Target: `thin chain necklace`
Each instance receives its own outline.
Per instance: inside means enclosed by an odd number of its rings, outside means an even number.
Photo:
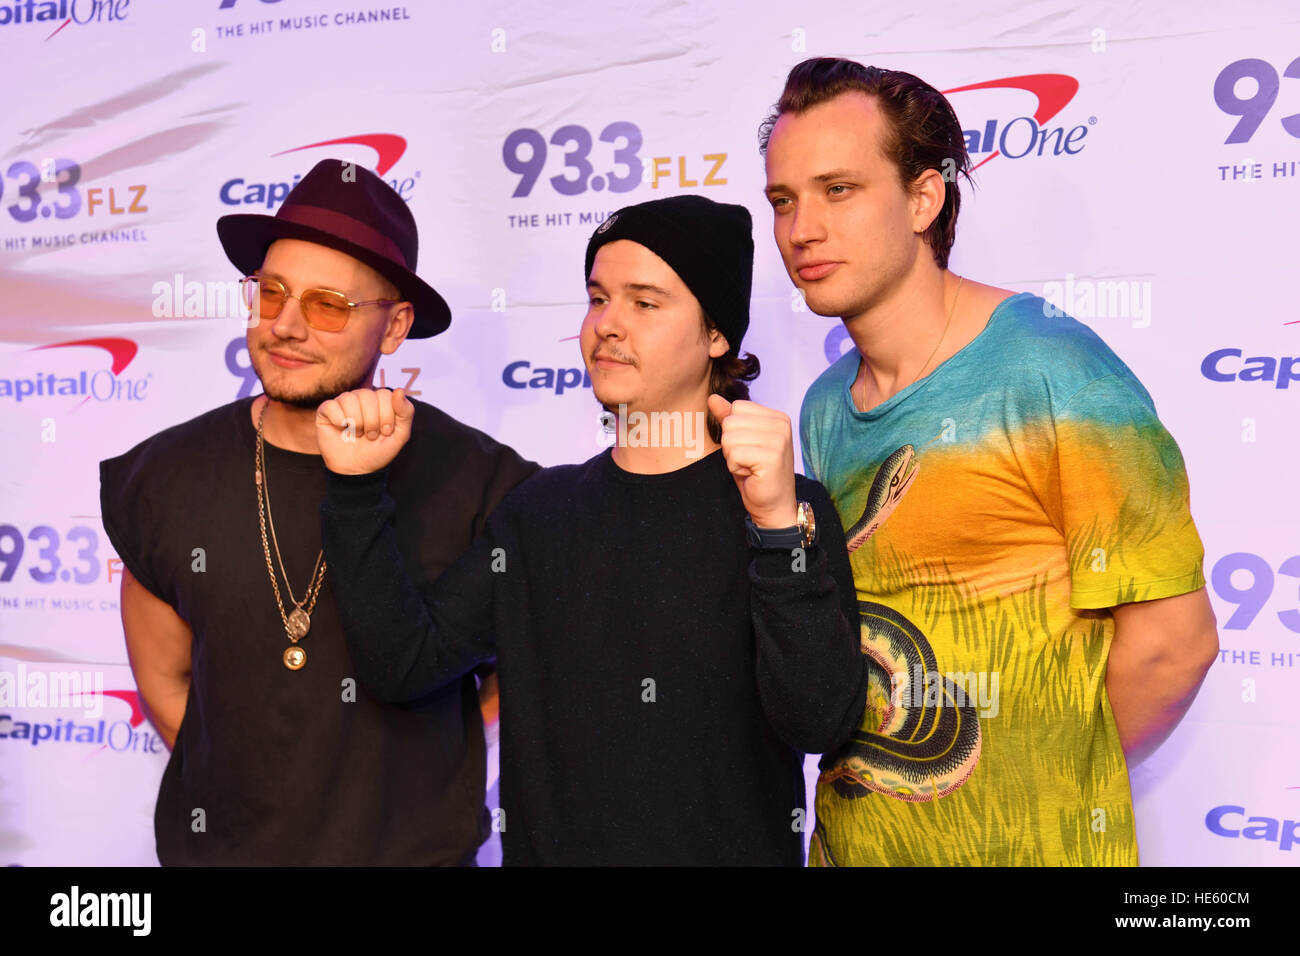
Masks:
[[[902,389],[898,389],[899,393],[920,379],[937,353],[945,337],[954,315],[958,296],[965,277],[959,277],[959,281],[947,319],[939,340],[916,376]],[[864,371],[862,385],[862,395],[859,409],[865,411],[867,403],[866,376]]]
[[[290,642],[281,656],[285,667],[294,671],[302,669],[306,660],[305,650],[297,644],[310,630],[310,617],[325,577],[326,565],[323,559],[323,548],[319,553],[306,591],[301,601],[294,597],[278,544],[269,503],[269,488],[266,476],[264,441],[264,418],[269,402],[269,398],[259,415],[257,435],[257,450],[255,470],[255,482],[257,489],[261,537],[268,573],[270,577],[280,615]],[[284,582],[295,610],[286,614],[281,597],[277,575],[271,561],[271,547],[268,543],[267,523],[271,526],[271,540]]]

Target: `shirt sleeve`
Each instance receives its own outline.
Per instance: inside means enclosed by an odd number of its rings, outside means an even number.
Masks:
[[[158,548],[145,546],[147,542],[160,542],[166,529],[160,527],[152,506],[155,495],[151,493],[148,447],[145,443],[120,456],[99,462],[101,523],[116,552],[131,575],[154,596],[174,607],[176,603],[170,584],[172,575],[158,567]]]
[[[541,470],[541,466],[536,462],[522,458],[514,449],[504,444],[494,443],[497,451],[492,470],[484,483],[482,500],[479,513],[475,515],[472,530],[476,538],[486,530],[488,518],[512,489]],[[473,670],[480,679],[496,671],[495,661],[483,661]]]
[[[1055,416],[1054,506],[1068,544],[1072,608],[1098,609],[1190,593],[1205,586],[1202,567],[1204,550],[1190,513],[1189,484],[1184,462],[1176,442],[1160,422],[1145,388],[1129,377],[1114,373],[1092,381],[1075,393]]]
[[[841,525],[827,492],[815,482],[797,478],[798,495],[812,505],[817,526],[815,543],[804,552],[758,551],[750,566],[751,609],[757,644],[757,681],[765,715],[784,743],[803,753],[828,753],[843,744],[858,726],[865,704],[868,676],[865,656],[859,652],[859,624],[853,580]]]
[[[474,523],[474,534],[481,534],[485,528],[488,516],[493,512],[508,493],[524,481],[542,469],[538,463],[523,458],[509,446],[497,444],[495,462],[491,473],[484,482],[482,508]]]
[[[495,575],[491,566],[498,552],[498,511],[463,556],[434,582],[412,582],[400,554],[392,524],[396,506],[386,489],[387,472],[359,476],[327,475],[327,498],[321,507],[323,551],[337,585],[334,591],[343,629],[360,682],[371,696],[383,702],[398,703],[417,699],[453,681],[494,656],[493,616]]]

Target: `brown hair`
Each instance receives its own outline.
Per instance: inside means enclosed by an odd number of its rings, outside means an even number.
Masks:
[[[862,65],[853,61],[834,58],[811,58],[796,65],[789,73],[782,95],[759,130],[760,153],[765,155],[775,122],[785,113],[800,113],[852,90],[875,97],[888,125],[882,144],[884,154],[897,167],[903,188],[910,189],[920,175],[931,169],[940,172],[946,185],[943,206],[923,235],[940,269],[946,269],[955,237],[960,200],[957,178],[960,173],[970,182],[971,163],[960,124],[950,104],[940,92],[910,73]]]
[[[730,402],[749,399],[749,383],[760,375],[760,363],[758,358],[749,352],[739,356],[736,350],[730,348],[723,356],[711,359],[709,375],[709,394],[718,394]],[[721,442],[721,425],[709,411],[707,417],[707,426],[710,437],[716,444]],[[701,308],[702,325],[706,336],[718,328],[710,316]]]

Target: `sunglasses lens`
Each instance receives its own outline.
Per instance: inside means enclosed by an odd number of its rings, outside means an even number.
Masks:
[[[303,294],[301,301],[304,314],[311,326],[324,331],[339,331],[344,328],[348,320],[350,309],[347,299],[340,294],[321,290],[313,290]]]
[[[251,309],[255,300],[260,303],[260,317],[266,319],[273,319],[278,315],[286,300],[286,293],[284,287],[272,280],[256,279],[245,284],[246,296],[253,300],[248,303]]]

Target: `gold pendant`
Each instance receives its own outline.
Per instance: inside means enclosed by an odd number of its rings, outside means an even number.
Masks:
[[[295,641],[300,640],[308,633],[310,626],[310,619],[308,614],[298,606],[289,615],[287,619],[288,628],[291,639]]]
[[[286,668],[296,672],[304,667],[306,659],[306,654],[304,649],[296,645],[292,645],[285,649],[283,655],[283,661]]]

